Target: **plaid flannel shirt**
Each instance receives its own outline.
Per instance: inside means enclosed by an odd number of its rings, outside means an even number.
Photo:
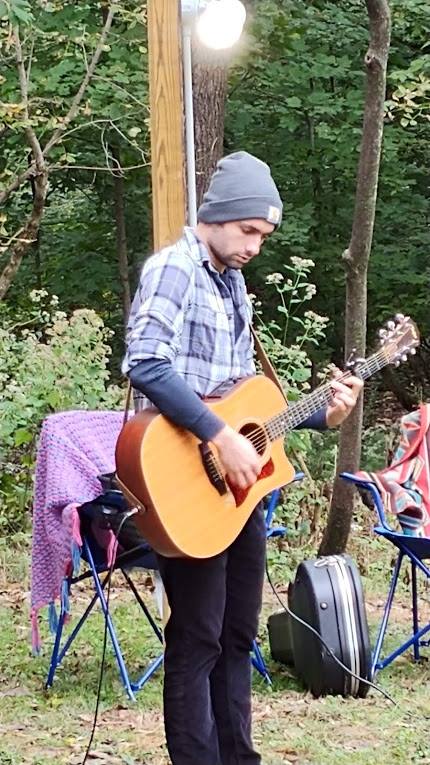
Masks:
[[[121,370],[126,374],[144,359],[168,360],[195,392],[201,396],[224,393],[239,379],[255,374],[254,350],[250,327],[252,316],[252,306],[246,291],[245,282],[241,270],[229,269],[231,291],[211,263],[206,247],[197,239],[191,229],[185,227],[183,236],[175,245],[167,247],[149,258],[144,265],[138,289],[134,298],[129,318],[127,336],[127,349]],[[235,311],[239,312],[240,331],[237,337],[235,328]]]

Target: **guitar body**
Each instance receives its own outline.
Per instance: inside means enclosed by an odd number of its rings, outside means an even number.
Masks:
[[[263,459],[264,467],[256,483],[245,492],[225,484],[225,494],[210,479],[199,448],[200,441],[188,431],[177,427],[155,410],[146,410],[132,417],[121,431],[116,448],[116,466],[118,482],[131,504],[139,508],[134,520],[141,533],[156,551],[168,557],[204,558],[214,556],[227,548],[238,535],[258,503],[269,492],[290,482],[294,477],[294,469],[285,455],[282,436],[271,442],[261,424],[285,410],[285,401],[280,391],[267,377],[257,376],[238,383],[225,397],[208,402],[208,406],[225,422],[254,441]],[[210,444],[214,457],[217,449]]]
[[[333,392],[329,381],[286,410],[284,397],[276,385],[267,377],[258,376],[241,381],[224,397],[207,403],[220,418],[251,441],[263,459],[263,468],[255,484],[245,491],[229,485],[222,473],[214,445],[203,445],[188,431],[175,426],[155,410],[146,410],[131,418],[124,426],[117,441],[116,454],[117,479],[126,497],[139,510],[134,520],[142,534],[157,552],[172,557],[207,558],[222,552],[235,540],[259,501],[272,490],[285,485],[294,478],[294,470],[284,453],[283,434],[332,401]],[[398,363],[415,350],[419,342],[419,331],[409,317],[397,314],[394,320],[387,323],[387,329],[381,330],[381,348],[369,358],[356,361],[353,371],[364,380],[387,364]]]

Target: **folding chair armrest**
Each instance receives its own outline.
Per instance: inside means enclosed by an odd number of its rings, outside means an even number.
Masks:
[[[344,472],[339,475],[344,480],[354,483],[357,487],[361,487],[369,491],[372,497],[379,520],[382,527],[391,532],[393,531],[386,519],[385,512],[381,497],[378,489],[375,483],[359,478],[356,475]]]

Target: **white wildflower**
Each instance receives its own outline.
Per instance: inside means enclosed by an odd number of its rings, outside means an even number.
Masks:
[[[304,270],[309,269],[315,266],[314,260],[308,259],[304,259],[297,256],[293,256],[289,259],[294,267],[299,270]]]
[[[304,300],[310,300],[316,293],[316,286],[312,284],[308,284],[305,291],[304,296]]]
[[[315,324],[323,326],[329,322],[329,318],[324,316],[322,316],[310,310],[304,313],[305,318],[309,320],[311,322]]]
[[[266,278],[266,284],[278,284],[282,282],[284,278],[282,274],[277,272],[275,273],[269,274]]]
[[[54,307],[58,306],[59,304],[59,299],[57,295],[52,295],[50,302],[50,305]]]
[[[42,299],[47,297],[49,292],[45,289],[44,289],[36,290],[38,289],[34,289],[30,291],[29,296],[31,301],[35,303],[40,303]]]
[[[34,289],[33,291],[32,289],[29,295],[31,301],[35,303],[39,303],[41,298],[40,296],[40,292],[39,291]]]

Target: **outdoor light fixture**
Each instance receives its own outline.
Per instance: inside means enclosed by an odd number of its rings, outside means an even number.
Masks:
[[[241,0],[181,0],[183,43],[183,65],[186,147],[188,206],[188,224],[195,227],[197,219],[194,131],[194,123],[192,89],[192,32],[195,27],[199,38],[204,45],[215,50],[222,50],[233,46],[239,39],[242,32],[246,17],[246,10]]]
[[[234,45],[240,38],[246,18],[246,11],[243,3],[238,0],[212,0],[206,6],[204,10],[199,16],[196,27],[198,35],[203,44],[213,49],[220,50],[228,48]]]

